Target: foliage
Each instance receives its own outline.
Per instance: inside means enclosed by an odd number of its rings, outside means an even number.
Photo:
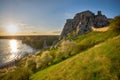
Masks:
[[[35,67],[36,65],[36,69],[43,69],[49,66],[50,65],[52,65],[64,60],[76,54],[78,54],[78,53],[88,49],[89,48],[101,42],[105,41],[111,37],[111,38],[120,34],[117,32],[113,32],[107,31],[109,32],[101,32],[103,33],[97,32],[93,32],[83,35],[82,35],[78,37],[73,41],[67,40],[62,41],[60,44],[61,45],[57,47],[59,48],[55,48],[45,51],[43,51],[37,54],[34,59],[33,62],[32,66],[28,66],[31,67],[35,64],[36,64]],[[32,63],[32,61],[29,62]],[[33,69],[35,69],[34,66]]]
[[[120,36],[119,36],[112,39],[107,40],[103,43],[102,43],[96,47],[94,47],[88,50],[81,53],[82,54],[77,54],[77,55],[70,58],[58,64],[52,66],[48,68],[38,72],[32,75],[31,78],[33,80],[119,80],[120,78],[120,66],[119,68],[120,62],[120,44]]]
[[[38,53],[35,55],[31,56],[27,56],[27,58],[23,58],[25,59],[20,61],[20,65],[19,66],[22,64],[23,65],[25,65],[27,69],[29,66],[29,70],[36,71],[40,70],[41,72],[45,70],[43,69],[47,70],[45,68],[51,65],[53,65],[53,69],[54,68],[54,64],[55,64],[64,60],[67,59],[66,62],[68,59],[66,58],[70,58],[71,59],[70,57],[76,55],[81,52],[81,54],[83,53],[84,55],[83,51],[87,51],[90,48],[102,42],[104,42],[109,39],[114,37],[120,34],[119,32],[108,31],[106,32],[91,32],[87,34],[81,35],[74,39],[70,41],[71,40],[66,40],[58,43],[61,44],[55,48],[47,49],[47,51],[43,50],[43,51]],[[82,68],[79,68],[81,69],[77,71],[82,71],[81,73],[82,77],[86,77],[84,76],[86,73],[88,73],[95,76],[96,75],[100,72],[91,73],[87,72],[84,73],[84,71],[85,70],[87,66],[94,65],[90,67],[93,67],[97,65],[95,63],[95,65],[91,63],[92,64],[86,64],[93,59],[95,58],[93,57],[98,57],[99,60],[99,57],[91,54],[91,55],[87,55],[90,54],[91,53],[95,53],[93,52],[95,51],[91,52],[92,51],[85,53],[88,54],[85,56],[81,56],[80,59],[80,61],[76,61],[75,63],[78,63],[79,66],[82,66]],[[62,65],[61,64],[61,67],[60,67],[58,65],[58,69],[56,71],[58,70],[57,75],[61,74],[63,78],[63,80],[64,80],[64,76],[65,78],[69,73],[65,72],[66,73],[58,73],[61,71],[64,70],[62,71],[71,71],[69,69],[71,69],[74,67],[73,72],[72,71],[70,72],[72,75],[74,72],[74,75],[71,76],[73,76],[77,74],[78,73],[80,73],[76,71],[75,74],[74,71],[74,69],[78,69],[78,67],[76,66],[74,66],[73,67],[74,63],[74,59],[76,60],[78,58],[75,58],[73,59],[72,60],[67,62]],[[3,77],[3,80],[9,79],[9,78],[14,75],[11,74],[14,74],[10,72]],[[68,70],[67,68],[66,70],[67,66],[63,67],[62,66],[67,65],[70,65],[67,63],[71,63],[72,66],[68,66],[70,67],[69,68]],[[21,77],[19,76],[24,77],[21,75],[25,73],[20,72],[23,70],[19,71],[20,74],[18,74],[19,78]],[[90,61],[81,64],[82,59],[84,62],[86,59]],[[39,78],[41,79],[46,75],[48,77],[46,74],[48,74],[48,73],[44,72],[47,73],[45,74],[43,73],[44,74],[43,77]],[[103,51],[105,51],[107,46],[105,47],[104,47]],[[111,46],[110,45],[109,49],[106,50],[110,51],[109,50]],[[74,76],[73,78],[76,80],[76,79]],[[24,66],[22,67],[24,70]],[[60,71],[59,71],[59,67],[60,68]],[[13,77],[11,78],[14,80]],[[104,52],[107,53],[107,52],[108,51]],[[108,60],[106,59],[105,59],[106,61]],[[87,69],[88,71],[90,70],[88,69]],[[85,74],[83,76],[83,73]],[[6,77],[7,75],[8,77],[8,78]],[[118,47],[120,46],[115,46]],[[95,50],[98,51],[100,50]],[[101,54],[100,57],[101,59]],[[104,68],[103,71],[104,73]],[[67,75],[62,75],[65,74]],[[57,79],[56,76],[55,78]],[[113,54],[112,56],[114,56]],[[107,64],[106,62],[105,64]],[[116,62],[115,64],[117,64]],[[100,64],[99,66],[101,66]],[[16,71],[18,71],[17,69]],[[53,73],[55,73],[54,71]],[[101,75],[103,75],[102,73]],[[15,79],[17,80],[17,78]],[[53,78],[52,80],[54,80]],[[112,48],[113,50],[113,47]],[[88,57],[89,56],[89,59]],[[104,63],[104,60],[103,61]],[[62,68],[61,70],[61,68],[62,67]],[[4,78],[5,77],[7,78]]]
[[[69,39],[71,39],[75,37],[76,35],[76,31],[74,29],[73,31],[68,34],[67,34],[66,38]]]
[[[5,75],[4,76],[1,80],[29,80],[30,76],[32,73],[32,71],[28,68],[17,68],[17,69],[11,72],[9,72]]]
[[[40,56],[37,56],[35,62],[36,60],[36,68],[38,69],[42,67],[43,63],[43,62]]]
[[[0,79],[4,77],[4,75],[9,71],[6,69],[0,69]]]
[[[63,41],[57,51],[55,55],[55,62],[58,62],[71,56],[72,54],[73,56],[73,52],[74,54],[77,47],[76,48],[77,44],[73,41],[65,40],[67,41]]]
[[[110,38],[111,38],[120,34],[120,32],[117,32],[108,31],[104,32],[91,32],[87,34],[79,36],[74,40],[79,46],[80,51],[86,50],[87,49],[95,45],[105,41]]]
[[[36,68],[35,57],[33,56],[34,57],[27,58],[26,62],[25,67],[28,67],[32,69],[33,70],[37,69]]]
[[[116,16],[115,18],[110,21],[110,30],[116,31],[120,31],[120,16]]]
[[[51,64],[53,57],[51,56],[49,51],[44,51],[41,56],[37,56],[36,61],[36,65],[37,63],[36,67],[37,69],[43,67],[47,66],[47,65]]]
[[[47,45],[47,46],[51,46],[53,43],[53,42],[58,40],[58,36],[57,35],[55,36],[51,36],[47,35],[49,36],[42,36],[30,37],[26,37],[22,39],[23,43],[25,43],[36,49],[42,49],[43,47],[44,41],[46,41]]]
[[[60,49],[59,47],[61,53],[62,52],[64,55],[65,53],[65,56],[69,55],[72,50],[73,52],[73,50],[76,45],[77,44],[73,41],[72,41],[66,40],[68,41],[63,41],[61,44]]]

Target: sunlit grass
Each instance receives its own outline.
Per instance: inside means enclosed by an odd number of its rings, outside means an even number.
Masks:
[[[31,77],[32,80],[118,80],[120,75],[120,66],[119,68],[120,62],[120,44],[120,35],[119,37],[112,39],[107,40],[103,43],[100,45],[96,47],[94,47],[73,57],[62,62],[56,65],[54,65],[50,67],[39,72],[38,72]]]

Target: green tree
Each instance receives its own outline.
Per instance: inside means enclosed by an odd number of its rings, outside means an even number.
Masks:
[[[115,18],[110,21],[110,30],[116,31],[120,31],[120,16],[116,16]]]
[[[32,58],[27,58],[27,60],[25,66],[26,67],[28,67],[32,69],[33,70],[37,69],[36,68],[36,64],[34,58],[36,57],[30,57]]]
[[[38,69],[42,67],[44,67],[50,64],[51,64],[51,63],[53,59],[54,58],[50,55],[50,51],[45,51],[40,55],[42,56],[37,56],[35,61],[36,63],[36,68]]]

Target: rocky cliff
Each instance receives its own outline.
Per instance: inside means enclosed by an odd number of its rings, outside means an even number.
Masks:
[[[72,33],[73,35],[74,33],[74,36],[86,33],[87,32],[92,31],[92,27],[100,28],[105,26],[109,25],[109,21],[107,17],[104,15],[102,15],[101,11],[98,11],[98,14],[96,15],[92,12],[88,10],[80,13],[78,13],[76,14],[73,19],[68,19],[66,20],[66,24],[65,24],[61,34],[60,37],[60,39],[62,39],[66,37],[67,36]]]

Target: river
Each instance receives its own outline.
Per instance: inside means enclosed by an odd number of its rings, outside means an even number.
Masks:
[[[32,54],[36,51],[31,47],[29,46],[24,43],[22,43],[22,40],[12,39],[0,39],[0,65],[4,64],[13,60],[22,58],[24,55],[28,54]]]

